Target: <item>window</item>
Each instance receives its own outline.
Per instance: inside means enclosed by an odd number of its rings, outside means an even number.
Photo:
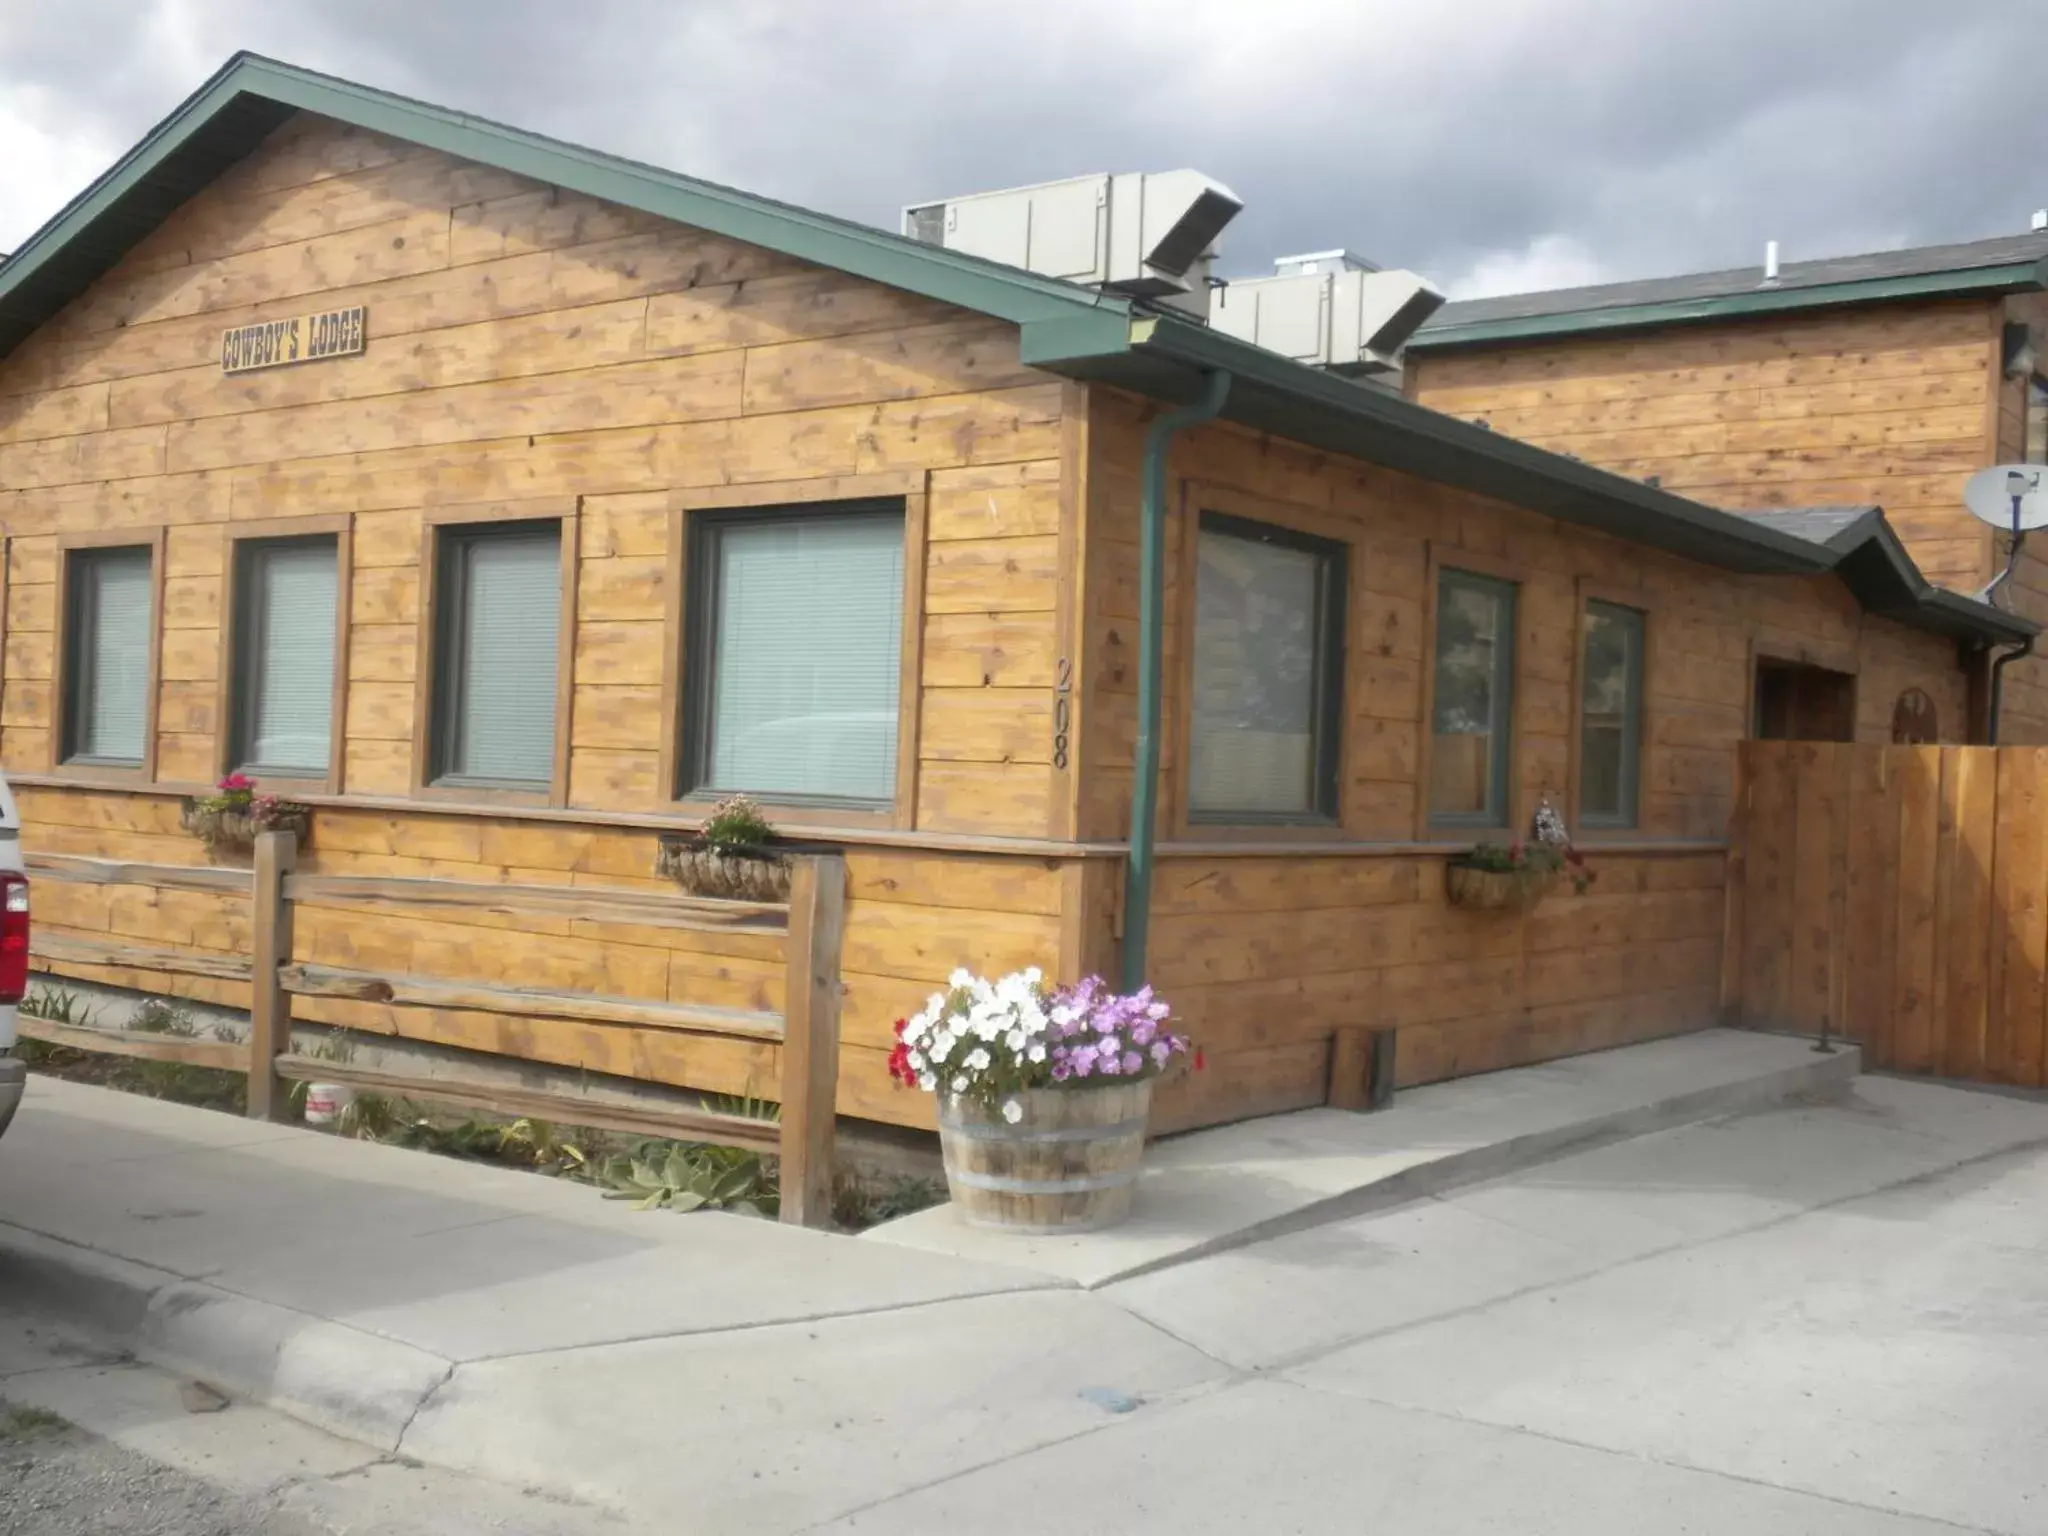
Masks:
[[[140,768],[145,763],[153,612],[153,550],[149,546],[74,550],[67,558],[66,690],[63,758],[69,763]]]
[[[1509,815],[1508,788],[1514,666],[1516,591],[1513,583],[1447,569],[1440,573],[1437,605],[1429,797],[1430,821],[1448,825],[1505,826]]]
[[[1586,827],[1628,828],[1637,825],[1643,700],[1645,619],[1641,611],[1596,600],[1588,602],[1585,610],[1580,709],[1579,822]]]
[[[231,759],[234,766],[259,776],[323,778],[329,773],[335,688],[338,540],[331,536],[241,540],[236,547]]]
[[[2048,380],[2038,374],[2028,378],[2025,393],[2023,462],[2048,465]]]
[[[546,789],[552,783],[556,753],[556,707],[561,596],[561,531],[559,521],[538,519],[513,523],[443,525],[436,540],[434,707],[432,717],[432,783],[491,788]]]
[[[689,560],[692,632],[689,644],[684,758],[686,787],[694,794],[742,791],[783,801],[882,806],[895,799],[904,571],[904,517],[900,502],[692,515]]]
[[[1345,545],[1265,525],[1205,512],[1198,539],[1190,765],[1190,816],[1198,820],[1309,820],[1336,816],[1345,624]]]

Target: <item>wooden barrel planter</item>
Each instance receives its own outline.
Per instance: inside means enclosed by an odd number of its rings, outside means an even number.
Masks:
[[[1027,1234],[1077,1233],[1108,1227],[1127,1217],[1142,1159],[1153,1084],[1148,1080],[1089,1087],[1035,1089],[1013,1095],[1025,1111],[1016,1125],[1005,1121],[1001,1111],[940,1092],[938,1108],[941,1143],[949,1189],[956,1212],[967,1224]]]

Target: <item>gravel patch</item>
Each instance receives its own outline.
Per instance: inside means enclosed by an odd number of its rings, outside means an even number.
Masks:
[[[129,1536],[325,1536],[332,1530],[229,1491],[101,1440],[41,1411],[0,1403],[0,1531],[9,1536],[102,1536],[116,1532]]]

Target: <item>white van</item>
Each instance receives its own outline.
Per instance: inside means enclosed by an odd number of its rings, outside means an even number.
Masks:
[[[21,850],[17,809],[4,775],[0,775],[0,1134],[5,1132],[25,1089],[26,1065],[15,1052],[18,1006],[26,990],[28,975],[29,921],[29,888]]]

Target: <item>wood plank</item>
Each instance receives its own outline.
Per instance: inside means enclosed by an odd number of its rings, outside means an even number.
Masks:
[[[758,1011],[660,1002],[592,994],[456,982],[404,974],[382,975],[374,971],[303,962],[284,967],[279,974],[284,990],[295,995],[343,998],[367,1002],[630,1025],[777,1043],[782,1039],[782,1021],[778,1016]]]
[[[1897,1009],[1897,949],[1902,765],[1897,751],[1886,747],[1863,747],[1854,750],[1849,823],[1855,831],[1849,846],[1845,960],[1844,1034],[1861,1043],[1871,1066],[1890,1060]]]
[[[91,885],[133,884],[157,888],[204,891],[246,896],[252,892],[251,876],[247,870],[132,862],[79,855],[33,852],[24,855],[30,873],[52,880]]]
[[[1994,921],[1985,1072],[1989,1081],[2032,1087],[2043,1086],[2043,1018],[2048,1012],[2048,747],[2007,747],[1998,749],[1993,878]]]
[[[1942,748],[1923,746],[1894,749],[1900,796],[1898,907],[1896,921],[1895,1012],[1889,1057],[1875,1064],[1907,1072],[1929,1072],[1935,1065],[1942,903],[1938,886],[1942,837]]]
[[[486,883],[406,877],[305,874],[292,876],[285,885],[288,899],[309,904],[366,906],[380,909],[455,908],[502,917],[542,916],[682,931],[773,934],[786,930],[788,908],[781,904],[728,901],[615,887],[553,886],[530,883]]]
[[[31,959],[62,963],[123,967],[244,982],[251,978],[251,964],[248,958],[189,949],[92,939],[79,935],[36,929],[31,936]]]
[[[779,1132],[776,1122],[677,1106],[629,1105],[565,1090],[554,1091],[460,1079],[373,1070],[324,1059],[287,1055],[276,1060],[277,1074],[291,1080],[330,1083],[381,1093],[477,1108],[514,1118],[544,1118],[554,1123],[666,1139],[703,1141],[771,1153],[779,1149]]]
[[[285,883],[296,863],[296,839],[293,834],[268,831],[257,834],[254,850],[250,1024],[246,1113],[251,1118],[279,1122],[287,1118],[289,1098],[274,1070],[274,1060],[291,1047],[291,1004],[280,978],[280,968],[292,961],[295,907],[286,894]]]
[[[1747,818],[1747,882],[1744,898],[1744,1020],[1763,1027],[1785,1028],[1790,1018],[1795,863],[1794,858],[1798,761],[1787,743],[1752,743],[1756,775]]]
[[[840,1067],[841,951],[847,917],[846,868],[840,855],[802,857],[792,869],[782,1060],[781,1219],[800,1225],[821,1226],[830,1222],[834,1169],[837,1083]]]
[[[18,1035],[51,1045],[96,1053],[197,1066],[238,1073],[247,1069],[247,1050],[238,1042],[196,1039],[131,1030],[117,1031],[66,1025],[24,1014],[18,1018]]]
[[[1792,958],[1785,1022],[1805,1032],[1818,1033],[1830,1022],[1833,959],[1838,947],[1838,935],[1833,928],[1835,822],[1840,809],[1836,789],[1836,745],[1823,742],[1800,742],[1795,751],[1797,786],[1793,826],[1794,832],[1790,934]]]
[[[1953,806],[1945,884],[1947,907],[1941,937],[1945,990],[1937,1023],[1942,1035],[1938,1070],[1949,1076],[1981,1081],[1985,1069],[1992,939],[1992,876],[1997,756],[1991,749],[1951,748],[1944,751],[1944,809]]]

